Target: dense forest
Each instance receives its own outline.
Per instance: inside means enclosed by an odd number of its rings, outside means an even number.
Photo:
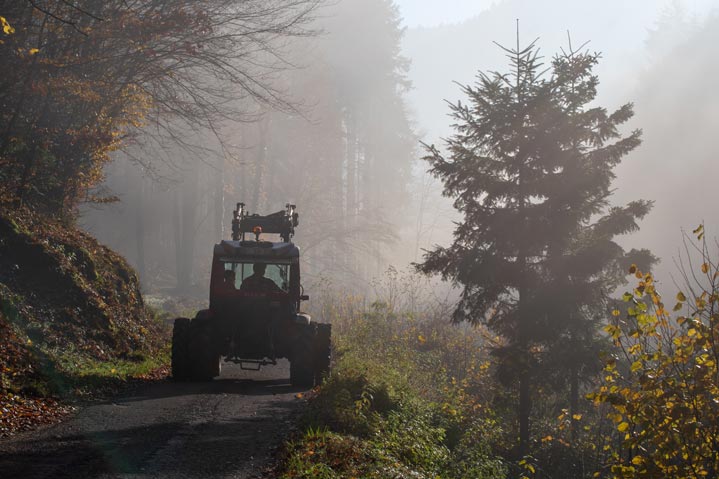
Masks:
[[[286,108],[278,109],[274,103],[258,105],[251,111],[255,121],[225,123],[219,137],[208,131],[189,148],[176,147],[163,164],[152,163],[152,175],[129,155],[109,167],[105,187],[129,197],[114,209],[84,212],[82,221],[112,245],[118,245],[137,266],[147,287],[177,288],[186,293],[206,294],[211,245],[221,238],[228,239],[230,214],[236,202],[244,201],[252,212],[267,213],[283,209],[288,200],[299,205],[303,226],[298,231],[298,242],[304,246],[307,277],[327,278],[368,291],[370,280],[384,271],[402,228],[408,225],[412,165],[417,153],[417,140],[410,125],[403,94],[410,86],[405,74],[409,63],[400,53],[402,32],[398,9],[387,1],[350,1],[326,8],[317,20],[307,27],[309,34],[281,47],[280,56],[289,69],[272,83],[287,102]]]
[[[499,1],[460,24],[406,28],[401,3],[390,0],[193,0],[0,0],[0,307],[0,436],[11,435],[68,414],[78,398],[115,394],[132,381],[163,382],[170,374],[179,383],[177,341],[178,326],[224,314],[205,307],[211,282],[226,281],[228,270],[211,271],[215,243],[231,238],[234,205],[243,201],[251,213],[271,214],[295,203],[301,215],[295,238],[303,274],[292,316],[327,332],[327,367],[304,388],[285,391],[290,401],[307,401],[277,454],[272,477],[625,478],[719,478],[719,276],[712,178],[716,173],[716,61],[719,14],[690,15],[680,1],[652,13],[651,29],[631,37],[647,6],[634,7],[615,22],[622,2],[611,0],[601,10],[560,2]],[[221,383],[218,396],[240,383],[235,379]]]

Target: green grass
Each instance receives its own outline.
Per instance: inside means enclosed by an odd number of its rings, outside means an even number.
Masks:
[[[170,361],[169,347],[157,353],[151,354],[139,352],[126,359],[120,359],[100,360],[72,351],[60,353],[55,357],[56,361],[48,370],[51,385],[62,394],[82,397],[99,393],[110,392],[131,380],[148,378],[157,370],[168,365]]]
[[[332,479],[339,478],[456,478],[497,479],[506,477],[506,465],[494,456],[489,446],[493,434],[498,434],[499,428],[490,418],[468,414],[457,386],[444,368],[439,348],[452,346],[436,340],[430,348],[427,333],[417,330],[418,324],[403,322],[388,308],[377,306],[338,328],[341,332],[335,339],[335,361],[332,374],[310,402],[301,424],[302,434],[288,444],[280,474],[281,479],[308,478]],[[423,341],[416,340],[421,334]]]
[[[0,318],[15,334],[14,340],[19,343],[16,347],[26,351],[24,359],[24,370],[4,371],[0,368],[0,389],[19,394],[26,394],[38,397],[62,397],[66,399],[111,393],[130,380],[146,378],[159,369],[169,365],[170,361],[169,338],[151,340],[149,350],[132,352],[120,358],[113,352],[97,354],[93,351],[81,351],[71,344],[50,347],[44,341],[44,323],[39,321],[29,322],[15,305],[21,302],[21,297],[10,294],[0,285]],[[161,323],[163,319],[162,315],[154,311],[150,311],[156,322]],[[165,344],[160,349],[153,344]],[[34,365],[28,370],[29,363]]]

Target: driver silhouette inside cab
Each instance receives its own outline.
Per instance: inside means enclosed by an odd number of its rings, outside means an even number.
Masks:
[[[266,264],[262,263],[255,263],[253,266],[253,274],[244,279],[240,287],[240,291],[244,292],[259,293],[284,293],[284,291],[276,285],[274,281],[264,276],[266,269]]]

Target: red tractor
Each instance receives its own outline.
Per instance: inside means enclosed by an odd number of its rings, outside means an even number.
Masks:
[[[219,375],[222,362],[232,362],[247,370],[259,370],[262,366],[276,365],[279,358],[287,358],[290,363],[290,381],[293,386],[310,387],[320,383],[329,370],[331,325],[313,322],[308,314],[301,312],[301,302],[309,299],[303,292],[300,280],[300,249],[290,241],[298,224],[298,215],[294,205],[287,204],[286,210],[265,216],[247,214],[244,203],[238,203],[232,220],[232,240],[224,240],[215,245],[211,272],[209,309],[198,312],[194,319],[178,318],[174,321],[172,344],[172,375],[175,380],[210,380]],[[266,241],[260,237],[269,234],[279,235],[279,241]]]

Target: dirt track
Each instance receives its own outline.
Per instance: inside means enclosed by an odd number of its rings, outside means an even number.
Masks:
[[[295,398],[299,390],[288,385],[289,367],[285,364],[264,368],[262,372],[244,372],[234,365],[223,365],[223,376],[209,383],[175,383],[167,381],[149,385],[110,401],[82,408],[74,417],[61,424],[39,431],[0,441],[0,477],[7,479],[14,478],[233,478],[263,477],[265,469],[271,464],[277,448],[282,444],[293,424],[303,401]]]

